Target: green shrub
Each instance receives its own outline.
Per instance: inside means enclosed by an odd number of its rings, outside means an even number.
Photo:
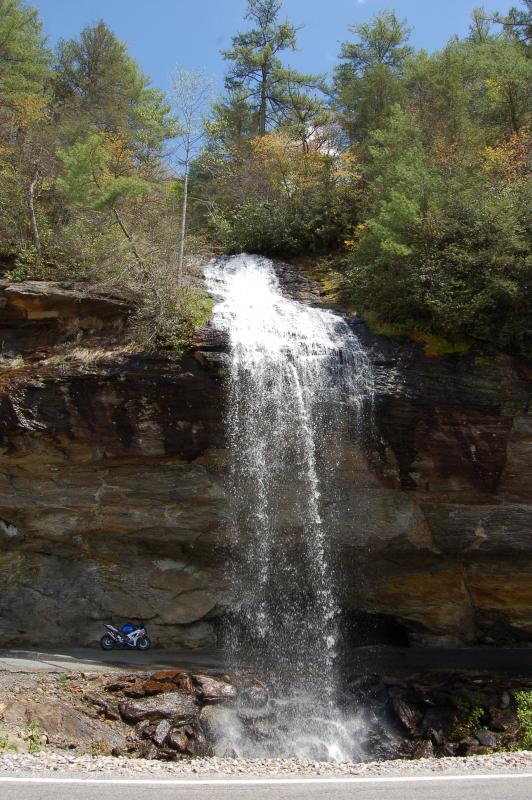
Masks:
[[[527,750],[532,750],[532,692],[528,691],[521,691],[516,694],[517,715],[520,725],[522,747]]]
[[[488,171],[484,158],[472,146],[462,159],[440,165],[426,147],[423,132],[416,119],[396,108],[387,127],[375,134],[377,143],[372,149],[371,178],[366,219],[358,228],[348,261],[347,273],[352,287],[352,298],[359,308],[373,310],[381,320],[454,341],[475,339],[487,346],[527,355],[530,351],[530,329],[531,263],[529,251],[528,187],[523,179],[506,180]]]
[[[152,286],[145,296],[133,319],[133,337],[151,350],[159,348],[171,351],[175,356],[182,356],[190,349],[196,329],[207,322],[212,312],[212,301],[200,288],[186,285],[178,287],[173,280],[166,288]]]
[[[104,740],[99,740],[91,744],[91,755],[94,757],[102,756],[106,756],[110,755],[110,748],[108,743]]]
[[[483,708],[479,706],[471,706],[465,700],[461,699],[457,702],[458,712],[455,718],[453,729],[451,735],[451,740],[457,742],[471,735],[474,731],[478,729],[485,712]]]
[[[33,754],[39,752],[40,748],[40,739],[41,733],[40,729],[39,724],[36,720],[32,720],[29,724],[29,726],[25,737],[29,744],[28,749],[28,753]]]
[[[287,213],[285,208],[279,202],[266,202],[259,199],[247,200],[230,213],[223,214],[219,213],[213,217],[215,233],[221,245],[225,251],[231,253],[244,251],[257,253],[288,254],[297,251],[299,245],[297,233],[293,221]]]
[[[16,749],[14,745],[9,742],[8,736],[5,730],[0,726],[0,751],[15,751]]]
[[[302,254],[321,253],[338,248],[343,237],[346,225],[344,206],[325,197],[304,198],[307,202],[290,202],[285,199],[265,200],[258,198],[249,199],[229,212],[223,213],[219,211],[212,216],[214,235],[227,253],[248,252],[276,255],[292,256]]]

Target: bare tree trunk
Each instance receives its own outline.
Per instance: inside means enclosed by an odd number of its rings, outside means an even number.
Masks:
[[[515,103],[513,94],[510,88],[507,92],[508,100],[512,129],[514,133],[519,133],[519,125],[515,107]]]
[[[184,276],[190,172],[191,164],[204,132],[204,123],[203,110],[210,96],[211,88],[211,82],[201,71],[195,72],[184,70],[177,70],[172,77],[175,106],[180,123],[180,130],[179,135],[181,142],[178,150],[177,161],[178,173],[182,176],[183,186],[180,228],[178,235],[178,247],[176,275],[175,279],[178,286],[182,283]]]
[[[134,239],[126,227],[117,209],[113,205],[112,211],[117,223],[125,237],[130,243],[132,252],[141,267],[144,268],[143,261],[134,243]],[[92,177],[96,186],[100,189],[100,184],[96,176],[93,171]]]
[[[190,128],[187,132],[187,139],[185,155],[185,164],[182,210],[181,220],[180,241],[177,276],[177,282],[178,286],[182,283],[185,246],[188,198],[189,169],[190,163]]]
[[[113,208],[113,213],[118,224],[124,235],[131,244],[131,250],[141,266],[143,265],[142,259],[140,255],[135,246],[133,238],[125,226],[116,208]]]
[[[187,215],[188,193],[188,180],[189,174],[188,165],[187,163],[185,170],[182,210],[180,240],[180,247],[178,264],[177,283],[181,285],[183,273],[183,267],[185,247],[186,225]]]
[[[35,262],[35,267],[40,267],[41,263],[42,251],[41,243],[34,206],[35,194],[35,190],[39,180],[39,175],[36,171],[31,181],[28,190],[28,205],[31,225],[32,237],[36,253]]]
[[[267,109],[266,84],[266,76],[264,67],[262,71],[261,92],[261,96],[259,114],[259,135],[264,136],[266,132],[266,113]]]

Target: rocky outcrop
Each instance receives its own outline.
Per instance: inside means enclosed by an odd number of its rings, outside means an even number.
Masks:
[[[374,363],[376,386],[373,435],[365,460],[370,469],[359,475],[352,501],[362,523],[355,526],[355,535],[346,530],[346,545],[363,564],[364,577],[359,586],[353,583],[353,599],[365,608],[392,614],[405,622],[414,641],[438,644],[486,641],[500,643],[532,638],[532,418],[530,414],[531,365],[505,355],[467,355],[430,358],[414,343],[370,336],[362,324],[356,325]]]
[[[0,705],[4,749],[22,752],[45,752],[140,757],[174,762],[192,756],[235,757],[235,738],[228,737],[227,731],[240,731],[244,741],[257,744],[274,755],[279,739],[278,707],[266,675],[225,675],[223,680],[209,676],[210,682],[219,686],[217,704],[208,703],[197,687],[200,676],[171,669],[162,673],[109,674],[72,672],[67,675],[5,672],[0,675]],[[526,745],[526,727],[521,725],[532,682],[530,676],[451,672],[418,673],[398,670],[382,676],[373,673],[346,675],[341,704],[346,718],[357,735],[347,756],[356,761],[397,758],[424,758],[489,754],[498,750],[515,750]],[[309,706],[292,708],[304,714]]]
[[[224,573],[226,502],[224,495],[224,372],[226,341],[209,327],[199,333],[194,354],[182,360],[137,351],[124,337],[129,317],[129,298],[80,287],[38,282],[3,284],[0,291],[0,644],[86,644],[99,638],[101,621],[142,617],[159,646],[211,644],[227,601]],[[363,442],[349,442],[349,469],[338,475],[338,490],[330,502],[338,502],[341,533],[338,543],[346,575],[344,601],[346,608],[397,620],[413,641],[435,644],[532,640],[532,542],[530,516],[532,485],[532,423],[529,414],[530,366],[503,355],[427,357],[420,343],[372,336],[358,317],[350,320],[369,351],[375,372],[376,393],[372,419]],[[285,289],[311,300],[314,292],[285,267],[280,279]]]
[[[203,368],[193,357],[181,361],[139,353],[123,343],[124,300],[55,285],[31,283],[31,288],[4,286],[0,334],[4,357],[0,379],[0,643],[85,643],[99,639],[101,620],[143,616],[159,645],[186,644],[194,647],[210,641],[213,627],[205,620],[216,611],[221,598],[222,573],[215,545],[223,514],[222,479],[223,439],[221,382],[214,371]],[[35,307],[46,307],[47,316],[32,321]],[[42,299],[34,297],[42,285]]]
[[[358,740],[350,756],[364,761],[376,758],[427,758],[438,756],[488,754],[502,748],[515,748],[522,744],[524,732],[518,720],[529,692],[531,681],[526,677],[456,673],[411,674],[407,677],[400,672],[381,677],[374,674],[345,675],[342,708],[358,731]],[[96,708],[99,717],[122,720],[134,728],[127,737],[130,753],[170,760],[178,759],[184,753],[195,755],[216,754],[234,757],[234,744],[227,738],[227,729],[237,730],[242,726],[244,740],[258,742],[267,750],[279,741],[274,698],[266,676],[249,675],[225,676],[225,681],[208,676],[211,685],[218,684],[216,705],[206,704],[207,698],[196,690],[195,696],[175,686],[173,677],[168,686],[162,684],[159,694],[131,701],[126,698],[130,693],[149,694],[157,683],[157,675],[111,682],[83,695],[84,700]],[[190,675],[191,683],[197,687],[202,676]],[[182,673],[176,672],[177,684],[182,683]],[[257,704],[257,691],[261,696]]]
[[[32,356],[46,348],[60,343],[79,339],[90,333],[93,343],[95,336],[118,334],[122,331],[130,314],[130,297],[96,287],[89,291],[70,284],[41,281],[28,281],[20,283],[11,283],[0,279],[0,356]]]

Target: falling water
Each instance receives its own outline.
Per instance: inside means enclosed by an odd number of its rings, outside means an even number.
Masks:
[[[341,438],[356,435],[372,389],[370,364],[358,340],[344,320],[332,312],[299,303],[283,295],[271,261],[245,255],[212,262],[205,271],[209,289],[216,300],[213,325],[229,334],[230,349],[227,426],[230,456],[229,485],[233,551],[231,561],[233,617],[225,646],[234,667],[253,661],[268,673],[272,693],[269,699],[248,700],[248,708],[229,712],[220,735],[219,750],[250,756],[296,755],[317,758],[343,758],[353,755],[356,724],[339,709],[335,666],[338,644],[338,568],[334,550],[335,520],[334,474],[341,466]]]

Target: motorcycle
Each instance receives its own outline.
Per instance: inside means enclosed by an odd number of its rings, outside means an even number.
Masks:
[[[139,622],[139,624],[125,623],[120,629],[111,624],[103,624],[107,632],[101,637],[100,644],[102,649],[108,651],[117,647],[135,649],[142,651],[147,651],[151,646],[151,641],[147,633],[143,622]]]

